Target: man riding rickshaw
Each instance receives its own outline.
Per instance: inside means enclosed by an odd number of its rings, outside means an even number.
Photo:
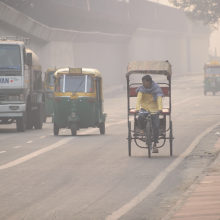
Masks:
[[[167,139],[169,140],[170,144],[170,154],[172,157],[173,151],[173,130],[171,116],[171,78],[172,74],[171,65],[168,61],[133,61],[129,63],[126,76],[127,80],[127,89],[128,111],[128,152],[131,157],[131,144],[133,139],[138,148],[148,148],[148,155],[149,159],[151,156],[152,142],[153,144],[153,153],[158,153],[158,149],[164,146]],[[165,75],[168,81],[168,82],[155,83],[152,79],[150,75]],[[142,84],[134,82],[130,83],[130,76],[134,74],[143,74],[146,76],[142,77]],[[137,101],[136,108],[130,108],[130,97],[137,97]],[[165,108],[162,105],[162,97],[167,97],[169,101],[169,106]],[[134,120],[130,120],[130,115],[134,115]],[[169,131],[169,136],[166,136],[167,131]],[[164,142],[160,142],[161,139]],[[142,145],[145,143],[145,146]]]

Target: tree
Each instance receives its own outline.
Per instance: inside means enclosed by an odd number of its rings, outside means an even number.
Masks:
[[[179,8],[184,10],[189,18],[194,21],[203,21],[204,25],[208,25],[209,24],[212,26],[219,24],[220,18],[220,0],[169,0],[170,3]]]

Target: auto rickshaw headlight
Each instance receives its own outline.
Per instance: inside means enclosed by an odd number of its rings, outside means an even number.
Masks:
[[[76,113],[74,112],[72,112],[71,115],[72,118],[76,117]]]

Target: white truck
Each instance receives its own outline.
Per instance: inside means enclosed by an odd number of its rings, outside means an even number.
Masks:
[[[19,132],[23,132],[27,129],[32,129],[33,127],[36,129],[41,129],[43,124],[44,104],[45,97],[44,99],[42,76],[42,68],[40,64],[39,60],[35,53],[28,48],[31,39],[19,37],[0,37],[0,124],[7,124],[16,123],[17,131]]]

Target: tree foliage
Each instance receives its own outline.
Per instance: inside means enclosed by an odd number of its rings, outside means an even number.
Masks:
[[[184,10],[189,18],[194,21],[204,21],[202,22],[206,25],[209,24],[212,26],[219,24],[220,18],[220,0],[169,0],[170,3],[179,8]]]

